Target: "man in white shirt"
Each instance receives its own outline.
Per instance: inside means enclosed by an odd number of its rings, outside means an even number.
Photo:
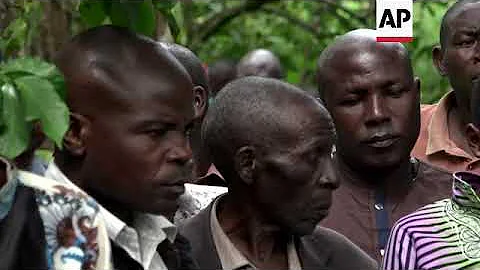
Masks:
[[[93,196],[99,203],[106,222],[109,237],[112,242],[113,262],[116,269],[143,269],[147,270],[170,269],[190,269],[196,266],[188,256],[188,241],[177,235],[176,228],[171,222],[178,207],[178,197],[184,193],[184,184],[191,176],[191,152],[187,137],[194,116],[193,99],[193,85],[187,73],[178,61],[157,43],[145,37],[138,36],[123,28],[111,26],[102,26],[87,31],[77,36],[65,46],[59,54],[56,62],[65,77],[67,89],[67,103],[71,112],[69,129],[64,139],[63,149],[55,152],[55,163],[50,164],[46,176],[78,187]]]

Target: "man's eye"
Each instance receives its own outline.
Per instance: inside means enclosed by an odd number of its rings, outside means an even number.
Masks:
[[[167,130],[165,129],[151,129],[153,130],[148,130],[146,133],[151,137],[160,137],[166,134]]]
[[[353,106],[357,105],[360,101],[360,98],[356,98],[356,97],[354,98],[348,98],[341,101],[340,100],[340,105],[343,106]]]
[[[402,95],[405,91],[405,89],[404,88],[396,87],[391,87],[393,88],[389,88],[387,92],[388,95],[394,98],[398,98],[402,96]]]
[[[473,38],[469,38],[467,39],[463,39],[458,41],[456,44],[460,46],[469,46],[473,44],[475,40]]]

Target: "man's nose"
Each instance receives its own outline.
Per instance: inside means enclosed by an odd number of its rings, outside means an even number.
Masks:
[[[474,54],[473,56],[474,62],[475,64],[479,64],[480,62],[480,40],[477,40],[476,43],[473,54]]]
[[[186,137],[182,135],[177,138],[173,139],[172,145],[167,154],[167,161],[170,162],[175,162],[180,164],[181,165],[186,165],[190,163],[192,163],[192,152],[189,141]]]
[[[389,120],[388,111],[386,108],[384,100],[381,96],[382,95],[372,95],[368,100],[367,106],[366,109],[365,121],[366,125],[372,125],[372,126],[381,124]]]
[[[322,172],[322,176],[320,178],[320,185],[325,188],[335,189],[339,187],[339,182],[333,163],[334,162],[330,159],[325,165]]]

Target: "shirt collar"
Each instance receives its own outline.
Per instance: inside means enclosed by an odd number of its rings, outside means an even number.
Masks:
[[[473,210],[480,211],[480,200],[479,196],[480,186],[480,175],[472,173],[466,172],[458,172],[453,174],[453,192],[452,199],[455,203],[461,207],[465,207],[469,208]]]
[[[176,237],[177,229],[175,225],[170,222],[167,218],[161,215],[155,215],[143,213],[135,213],[134,228],[131,228],[124,222],[109,211],[100,205],[100,212],[105,221],[108,237],[121,247],[134,259],[143,265],[147,270],[154,257],[157,246],[166,239],[173,243]],[[68,179],[61,171],[54,162],[50,162],[44,176],[51,179],[65,184],[76,190],[82,190]]]
[[[242,268],[248,266],[254,269],[258,269],[234,246],[234,245],[230,240],[221,227],[217,218],[216,212],[216,208],[218,201],[225,195],[220,195],[214,202],[212,207],[210,216],[210,220],[212,235],[217,252],[223,269],[228,270],[234,270]],[[292,237],[291,241],[287,245],[287,254],[289,269],[291,270],[302,269],[301,265],[295,245]]]
[[[460,156],[470,158],[470,156],[463,150],[458,148],[455,144],[450,138],[449,134],[448,119],[448,113],[455,101],[454,91],[452,90],[446,94],[440,99],[428,125],[428,138],[426,150],[426,156],[431,155],[443,151],[447,153],[450,153],[456,156]]]

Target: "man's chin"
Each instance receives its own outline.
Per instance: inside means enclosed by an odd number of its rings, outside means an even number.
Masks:
[[[152,207],[153,205],[149,207],[143,208],[142,212],[154,215],[160,215],[165,217],[171,221],[172,221],[178,208],[178,203],[173,204],[169,203],[168,205],[159,205],[155,207]]]

